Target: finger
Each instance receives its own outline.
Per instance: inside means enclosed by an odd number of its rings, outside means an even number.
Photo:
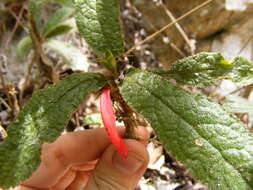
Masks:
[[[72,132],[74,133],[68,133],[59,137],[55,142],[49,144],[49,143],[43,145],[42,150],[41,163],[39,167],[28,180],[25,181],[24,184],[29,186],[41,188],[49,188],[58,182],[63,176],[70,167],[75,164],[79,164],[87,162],[98,159],[103,152],[110,143],[108,138],[104,129],[100,128],[100,129]],[[119,131],[124,131],[124,128]]]
[[[18,188],[18,190],[41,190],[43,189],[32,188],[34,187],[29,187],[24,185],[20,185]]]
[[[76,178],[74,180],[66,189],[67,190],[79,190],[85,186],[87,184],[90,173],[88,172],[77,172]]]
[[[74,180],[76,176],[76,172],[75,172],[71,170],[69,170],[60,180],[56,185],[55,185],[50,189],[57,190],[63,190],[67,188]]]
[[[133,190],[137,184],[143,174],[146,170],[149,159],[148,153],[143,144],[137,141],[133,140],[124,140],[129,149],[129,154],[127,158],[123,158],[119,155],[114,146],[110,145],[104,153],[101,158],[95,170],[90,178],[86,188],[84,189],[91,190]]]
[[[58,182],[63,176],[70,168],[72,166],[92,161],[98,159],[110,143],[104,128],[99,128],[101,129],[96,129],[83,131],[79,131],[71,133],[68,133],[59,137],[55,142],[51,143],[47,143],[43,145],[42,150],[41,163],[39,167],[28,180],[25,181],[24,184],[32,187],[43,188],[49,188]],[[143,129],[137,132],[139,136],[146,136],[146,132]],[[117,129],[122,137],[124,133],[124,128],[122,127]]]
[[[79,171],[90,171],[94,169],[98,161],[99,160],[94,160],[96,161],[87,162],[87,163],[75,165],[71,167],[72,170]]]

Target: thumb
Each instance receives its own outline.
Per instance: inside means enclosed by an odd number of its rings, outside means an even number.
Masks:
[[[90,178],[88,183],[86,187],[87,190],[133,190],[144,173],[147,167],[149,159],[148,153],[144,145],[137,141],[128,139],[129,140],[125,140],[125,143],[129,149],[129,153],[127,158],[122,158],[118,153],[114,146],[110,145],[105,151],[100,159],[98,164],[91,177]]]

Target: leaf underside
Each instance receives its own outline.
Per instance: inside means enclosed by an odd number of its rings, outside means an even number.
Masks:
[[[174,78],[177,82],[185,85],[203,87],[212,85],[220,79],[229,79],[236,83],[239,86],[244,86],[253,83],[253,64],[242,57],[236,57],[234,61],[230,62],[223,57],[220,53],[207,53],[203,52],[205,53],[200,53],[183,59],[176,62],[168,73],[170,77]]]
[[[74,46],[69,43],[61,41],[55,40],[49,40],[49,41],[45,43],[45,47],[53,51],[57,54],[62,57],[64,61],[72,70],[77,71],[88,71],[89,64],[90,64],[88,59],[81,50]]]
[[[87,42],[93,49],[96,53],[100,54],[104,54],[109,51],[115,56],[117,56],[124,52],[124,44],[122,36],[122,30],[121,28],[119,0],[75,0],[76,12],[76,20],[78,28],[81,34]]]
[[[176,87],[166,80],[157,75],[150,73],[137,70],[131,70],[127,75],[120,88],[120,91],[127,102],[135,111],[140,113],[148,120],[167,150],[170,151],[175,158],[183,163],[193,176],[209,186],[211,190],[253,190],[253,138],[240,121],[226,112],[217,104],[200,95],[194,95],[182,89]]]
[[[223,105],[224,109],[225,109],[229,112],[234,113],[248,113],[253,114],[253,103],[248,100],[248,99],[234,95],[230,95],[226,96],[226,101]]]
[[[72,114],[78,107],[89,93],[96,91],[103,87],[104,83],[104,78],[99,74],[83,73],[85,74],[72,75],[59,83],[46,89],[40,91],[33,96],[30,101],[26,104],[21,112],[8,129],[8,136],[0,146],[0,187],[4,187],[6,188],[15,186],[32,175],[40,163],[40,157],[41,145],[45,142],[52,142],[61,134],[68,122]]]

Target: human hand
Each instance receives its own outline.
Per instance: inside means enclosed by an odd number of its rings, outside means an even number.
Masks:
[[[110,142],[106,134],[105,130],[100,128],[91,130],[81,131],[65,134],[61,136],[53,143],[45,143],[42,148],[41,163],[39,167],[28,180],[24,181],[20,187],[20,190],[79,190],[83,187],[87,190],[133,190],[145,171],[148,163],[149,157],[145,147],[146,141],[124,140],[129,150],[128,158],[122,158],[118,153],[115,147]],[[137,131],[138,136],[143,139],[150,138],[145,128],[141,127]],[[123,137],[124,128],[119,128],[119,132]]]

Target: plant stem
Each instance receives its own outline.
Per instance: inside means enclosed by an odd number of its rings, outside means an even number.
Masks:
[[[131,107],[127,105],[127,104],[124,100],[121,94],[120,93],[116,83],[114,81],[110,82],[110,86],[112,86],[113,87],[111,93],[112,91],[112,96],[113,100],[119,103],[121,111],[120,109],[121,114],[123,116],[122,119],[126,128],[126,129],[125,133],[124,138],[131,139],[139,139],[136,134],[135,129],[137,126],[137,124],[134,117],[134,112],[131,108]]]

